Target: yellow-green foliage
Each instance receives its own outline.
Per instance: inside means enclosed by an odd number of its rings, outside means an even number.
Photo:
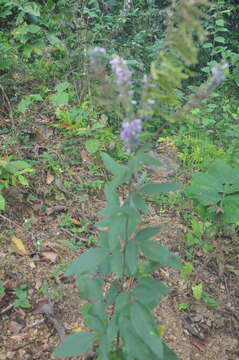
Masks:
[[[190,70],[190,66],[196,63],[198,50],[197,44],[203,41],[205,34],[201,21],[206,15],[199,7],[210,5],[207,0],[180,0],[182,1],[173,0],[172,5],[168,13],[169,17],[166,35],[166,50],[161,51],[158,58],[151,66],[151,76],[158,86],[157,89],[152,88],[151,92],[160,102],[160,114],[165,118],[170,119],[175,110],[179,108],[181,104],[179,94],[177,90],[182,87],[182,81],[192,74]]]
[[[222,148],[218,147],[208,140],[195,138],[189,135],[185,135],[180,137],[175,137],[174,142],[178,150],[177,154],[178,158],[182,161],[184,167],[188,167],[191,169],[203,170],[207,168],[208,165],[216,159],[226,159],[226,153]]]

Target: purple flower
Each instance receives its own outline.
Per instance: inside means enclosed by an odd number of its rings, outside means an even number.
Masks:
[[[228,63],[223,63],[225,64],[214,66],[212,67],[211,71],[213,76],[211,82],[213,85],[217,85],[219,84],[225,79],[226,75],[224,69],[226,69],[230,66],[229,65]]]
[[[114,72],[117,79],[117,83],[122,86],[122,85],[126,85],[131,86],[131,82],[130,79],[132,74],[131,73],[128,68],[127,61],[123,59],[118,56],[115,56],[110,62],[113,72]]]
[[[122,129],[120,135],[121,140],[123,140],[126,146],[130,151],[134,145],[138,143],[138,136],[140,133],[142,129],[142,123],[140,119],[136,119],[128,122],[124,122],[122,125]]]
[[[144,86],[148,86],[148,76],[145,74],[144,73],[143,80],[142,81]]]
[[[153,99],[148,99],[147,102],[149,105],[154,105],[155,104],[155,100]]]

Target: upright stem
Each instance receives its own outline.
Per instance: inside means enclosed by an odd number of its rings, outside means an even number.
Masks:
[[[126,261],[126,249],[128,241],[128,216],[126,219],[125,227],[125,231],[123,245],[122,252],[123,258],[122,269],[121,286],[121,291],[123,291],[124,279],[125,275]]]
[[[125,230],[123,242],[122,251],[123,258],[122,269],[122,273],[120,281],[121,292],[125,291],[124,290],[124,283],[126,264],[126,249],[129,238],[128,240],[128,217],[126,217],[125,227],[124,231]],[[120,335],[118,330],[116,338],[116,346],[119,351],[120,348]]]

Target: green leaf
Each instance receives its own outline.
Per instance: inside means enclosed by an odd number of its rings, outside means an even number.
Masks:
[[[0,194],[0,210],[5,210],[5,201],[4,197]]]
[[[170,291],[169,288],[160,281],[156,279],[149,277],[145,278],[140,279],[135,287],[132,291],[132,295],[135,297],[137,301],[143,304],[149,308],[152,309],[158,304],[159,304],[164,296]]]
[[[223,211],[222,217],[224,222],[228,224],[237,223],[239,220],[239,194],[235,194],[233,195],[229,195],[224,198],[223,207],[224,213]]]
[[[162,357],[166,360],[180,360],[177,356],[167,345],[163,343],[162,346],[163,344],[163,351],[164,357]]]
[[[118,239],[123,237],[125,232],[126,220],[125,216],[120,214],[116,214],[115,216],[109,218],[109,227],[108,232],[109,246],[111,251],[115,251],[114,250],[118,245],[119,241],[120,240]]]
[[[192,262],[185,262],[183,266],[183,268],[181,272],[181,276],[188,277],[190,276],[193,270],[193,266]]]
[[[102,160],[108,171],[115,175],[118,175],[125,172],[126,168],[126,166],[119,164],[111,158],[108,154],[101,152],[101,156]]]
[[[115,190],[112,186],[111,184],[106,184],[104,190],[107,202],[111,204],[116,206],[120,206],[119,197]]]
[[[99,231],[99,242],[102,248],[108,249],[109,248],[108,235],[108,231],[104,230],[106,231]]]
[[[63,92],[70,87],[70,83],[68,82],[63,82],[61,83],[60,83],[55,86],[55,90],[60,93]]]
[[[132,200],[136,208],[142,212],[143,214],[147,214],[148,213],[148,209],[147,204],[143,197],[137,193],[134,193],[132,196]]]
[[[207,42],[203,44],[202,47],[205,48],[212,48],[213,46],[213,44],[209,42]]]
[[[201,284],[193,286],[192,287],[193,297],[197,300],[201,300],[203,292],[203,285]]]
[[[157,166],[161,166],[163,165],[161,161],[160,161],[154,157],[148,154],[143,154],[139,156],[139,160],[140,160],[146,165]]]
[[[23,7],[23,11],[34,16],[39,17],[40,15],[40,6],[33,2],[27,2]]]
[[[216,183],[224,184],[233,180],[234,176],[235,176],[234,171],[234,169],[230,166],[228,162],[224,160],[216,160],[210,166],[206,174],[208,174],[212,176],[217,180]],[[213,186],[213,184],[210,185]]]
[[[5,290],[4,282],[0,280],[0,294],[2,294],[6,291]]]
[[[105,333],[101,338],[99,342],[99,347],[97,348],[97,352],[99,355],[98,360],[115,360],[117,359],[111,356],[112,352],[109,351],[112,349],[112,343],[114,339],[116,336],[118,329],[118,327],[115,314],[112,318],[109,322],[108,320],[107,328]],[[109,356],[109,352],[110,354],[110,359]],[[120,359],[124,360],[121,357]]]
[[[118,278],[122,276],[123,268],[123,255],[119,244],[117,247],[115,247],[110,258],[111,269],[115,274]]]
[[[214,307],[216,307],[220,305],[220,302],[219,302],[211,297],[210,297],[208,293],[203,291],[202,296],[203,301],[209,306]]]
[[[148,308],[138,302],[136,302],[131,305],[130,310],[130,318],[133,330],[135,334],[141,338],[142,342],[146,344],[150,349],[154,355],[154,359],[159,359],[163,358],[163,346],[159,336],[157,334],[157,328],[152,315]]]
[[[67,357],[79,356],[83,354],[92,347],[95,340],[95,336],[92,333],[88,332],[80,332],[73,335],[66,337],[60,345],[54,350],[53,355],[53,356],[62,358]]]
[[[120,314],[121,314],[124,309],[124,308],[128,308],[130,304],[130,293],[128,292],[121,292],[117,298],[116,300],[115,311],[115,312],[118,318]]]
[[[29,164],[25,161],[19,160],[15,161],[11,161],[10,163],[8,163],[9,165],[8,164],[7,169],[8,167],[10,165],[13,170],[13,167],[15,171],[17,170],[24,169],[28,169],[30,168]]]
[[[46,35],[48,40],[49,40],[50,44],[56,46],[64,48],[64,44],[55,34],[51,33],[47,33]],[[57,85],[58,86],[61,84]]]
[[[179,304],[178,307],[179,310],[188,310],[190,306],[189,303],[185,302],[183,302]]]
[[[207,206],[210,204],[216,204],[222,199],[221,192],[222,194],[224,189],[221,182],[213,176],[206,174],[199,173],[197,174],[193,174],[191,182],[191,186],[185,189],[185,193],[190,197],[197,200],[201,204],[205,206]]]
[[[161,227],[157,227],[159,226],[155,227],[149,227],[142,229],[136,234],[135,239],[140,242],[153,237],[159,232],[161,231]]]
[[[221,43],[225,43],[225,38],[221,36],[218,36],[214,38],[214,41]]]
[[[136,173],[141,167],[141,166],[138,156],[133,156],[135,157],[130,158],[129,162],[128,160],[127,168],[130,170],[131,174]]]
[[[102,294],[103,280],[99,278],[92,278],[85,276],[80,276],[78,275],[76,279],[77,285],[79,286],[80,290],[80,297],[83,299],[89,299],[92,301],[96,301],[101,300],[102,296]]]
[[[100,265],[98,270],[100,275],[104,276],[104,277],[108,276],[111,272],[110,261],[110,256],[108,256],[104,262]]]
[[[86,150],[91,154],[92,154],[98,151],[101,145],[99,140],[95,139],[90,139],[92,140],[88,140],[85,142]]]
[[[28,26],[27,31],[30,33],[35,34],[40,32],[41,31],[41,27],[37,25],[31,24],[29,25]]]
[[[54,106],[64,106],[68,105],[69,99],[69,94],[65,92],[59,92],[61,93],[57,93],[53,95],[52,95],[51,99]]]
[[[127,359],[136,359],[138,360],[159,359],[154,357],[154,356],[148,347],[137,334],[133,331],[131,322],[127,319],[122,319],[124,320],[120,322],[120,335],[123,341],[123,343],[124,353],[128,356]]]
[[[216,23],[216,25],[220,26],[224,26],[224,21],[221,17],[221,19],[217,19],[215,23]]]
[[[92,304],[87,304],[82,307],[83,316],[85,324],[88,328],[92,329],[100,334],[104,333],[106,331],[107,325],[108,319],[107,321],[106,306],[101,302],[95,302]]]
[[[26,96],[23,98],[22,99],[18,105],[17,110],[22,113],[26,112],[31,104],[35,102],[36,101],[43,101],[43,99],[41,95],[39,94],[32,94],[27,96]]]
[[[135,231],[141,219],[140,215],[139,214],[132,206],[128,206],[128,203],[126,203],[121,209],[122,213],[125,215],[125,219],[127,219],[127,224],[124,225],[127,226],[127,237],[129,238]]]
[[[67,269],[64,275],[67,277],[67,276],[78,275],[85,273],[94,273],[96,269],[99,265],[103,263],[108,254],[106,250],[102,248],[93,248],[84,253],[74,260]]]
[[[139,191],[143,194],[147,195],[151,195],[160,193],[172,191],[176,190],[180,188],[180,185],[175,183],[147,183],[149,184],[145,184]]]
[[[23,185],[29,185],[28,180],[26,179],[27,178],[22,175],[19,175],[18,178],[19,182]]]
[[[31,307],[31,305],[29,301],[26,297],[24,297],[22,298],[16,299],[14,302],[14,306],[17,307],[27,308],[27,309]]]
[[[107,293],[106,299],[107,305],[111,305],[115,303],[117,297],[121,291],[121,288],[119,280],[114,280],[111,284],[109,289]]]
[[[159,244],[155,242],[148,240],[149,241],[139,242],[139,244],[140,248],[144,255],[151,260],[157,262],[162,266],[167,266],[175,268],[179,270],[181,270],[182,266],[179,261],[178,257],[174,256],[171,252]]]
[[[112,205],[108,205],[110,206],[107,206],[99,211],[98,212],[99,215],[106,217],[112,217],[112,215],[115,215],[121,211],[121,207],[118,205],[119,206]]]
[[[138,268],[138,255],[139,257],[138,244],[133,240],[132,240],[127,243],[125,257],[125,263],[128,270],[128,275],[131,276],[135,276],[136,273]]]

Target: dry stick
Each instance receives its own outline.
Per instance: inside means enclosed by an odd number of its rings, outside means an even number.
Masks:
[[[74,237],[78,240],[82,242],[86,242],[89,240],[84,238],[83,238],[79,236],[64,228],[59,229],[64,232],[65,232],[73,237]]]
[[[0,213],[0,217],[6,221],[9,221],[7,222],[11,223],[16,226],[19,227],[20,225],[10,219],[6,217],[1,214]]]
[[[63,341],[66,335],[65,334],[65,329],[59,322],[55,317],[50,314],[45,313],[45,316],[49,319],[57,333],[60,339],[60,341]]]
[[[11,120],[13,130],[15,131],[16,129],[13,116],[13,112],[12,109],[11,104],[7,95],[2,85],[0,83],[0,88],[3,94],[3,98],[4,97],[6,102],[8,106],[9,115]]]
[[[36,321],[31,324],[26,326],[23,330],[24,331],[25,331],[31,328],[39,325],[45,322],[45,319],[41,319],[41,320]]]
[[[14,304],[9,304],[9,305],[0,311],[0,315],[2,315],[13,308]]]

